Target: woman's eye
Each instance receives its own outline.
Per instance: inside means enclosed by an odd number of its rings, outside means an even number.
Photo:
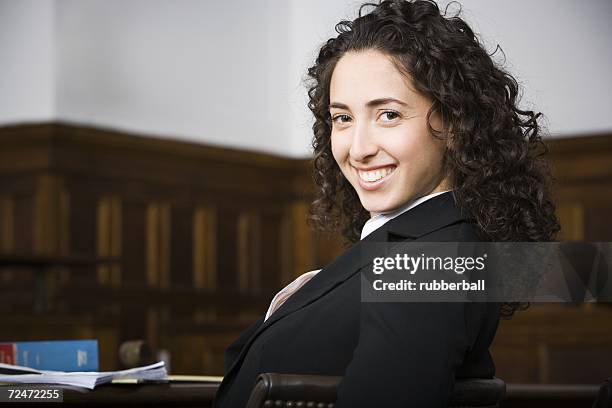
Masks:
[[[398,118],[399,116],[400,115],[396,112],[392,111],[386,111],[382,113],[381,118],[385,121],[392,121]]]
[[[332,122],[340,124],[349,122],[351,120],[350,116],[342,114],[332,117]]]

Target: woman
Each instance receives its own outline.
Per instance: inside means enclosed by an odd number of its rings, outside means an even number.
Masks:
[[[343,21],[335,27],[339,35],[326,42],[309,74],[312,80],[309,106],[314,115],[314,178],[319,192],[312,208],[312,225],[341,232],[353,246],[321,271],[305,274],[277,295],[265,316],[240,336],[226,351],[226,374],[215,404],[220,407],[243,407],[259,372],[342,375],[336,407],[445,407],[456,378],[492,378],[495,368],[488,351],[500,316],[509,316],[521,305],[488,303],[368,303],[360,301],[360,271],[365,265],[359,254],[364,243],[406,241],[550,241],[559,229],[548,189],[549,177],[541,158],[544,149],[537,121],[539,114],[517,108],[518,83],[508,74],[496,66],[466,23],[458,17],[445,18],[431,1],[383,1],[368,13],[351,22]]]

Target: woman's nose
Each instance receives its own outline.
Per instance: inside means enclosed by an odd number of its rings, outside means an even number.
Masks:
[[[350,149],[349,150],[349,154],[354,161],[363,161],[369,157],[374,155],[378,152],[378,147],[370,129],[365,125],[357,125],[354,127],[354,131]]]

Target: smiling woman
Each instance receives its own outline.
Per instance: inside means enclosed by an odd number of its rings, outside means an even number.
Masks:
[[[513,77],[495,65],[466,23],[458,16],[445,17],[433,1],[392,0],[361,7],[359,18],[336,25],[338,36],[324,43],[314,66],[310,68],[309,107],[314,115],[314,178],[319,194],[312,207],[312,226],[342,233],[352,247],[320,271],[306,272],[276,295],[266,315],[240,336],[226,351],[226,374],[216,397],[217,407],[244,407],[258,374],[266,372],[341,376],[335,407],[446,407],[456,378],[492,378],[496,371],[488,349],[494,337],[500,316],[509,316],[522,305],[476,302],[361,302],[361,274],[369,265],[361,257],[370,242],[402,242],[541,241],[552,240],[559,227],[548,190],[549,176],[542,158],[543,146],[536,113],[517,108],[518,85]]]
[[[379,4],[365,4],[360,10],[360,17],[353,21],[342,21],[336,27],[339,36],[327,41],[320,51],[315,65],[308,70],[313,83],[309,91],[309,106],[314,116],[314,180],[318,187],[318,196],[313,204],[311,222],[317,229],[341,232],[350,244],[360,239],[365,222],[375,213],[391,210],[402,204],[388,197],[378,197],[370,202],[381,206],[368,208],[365,202],[368,182],[383,174],[365,173],[363,187],[358,178],[350,175],[349,169],[373,170],[380,165],[400,165],[399,155],[409,151],[408,144],[419,137],[418,150],[410,158],[411,187],[412,193],[405,192],[404,199],[417,198],[436,190],[435,180],[442,182],[442,189],[452,189],[453,199],[462,212],[476,224],[482,239],[504,241],[544,241],[553,239],[559,228],[549,190],[550,176],[543,156],[546,152],[538,121],[541,114],[518,108],[518,83],[511,75],[495,64],[469,26],[458,16],[444,16],[433,1],[383,1]],[[433,173],[422,180],[416,175],[426,164]],[[441,146],[444,171],[440,175],[436,155]],[[395,133],[382,133],[388,128],[404,133],[405,138],[397,138]],[[428,160],[417,161],[424,156],[434,160],[425,164]],[[511,315],[515,305],[504,309]],[[340,138],[346,128],[350,136]],[[382,114],[374,123],[372,115]],[[390,97],[406,104],[389,101]],[[381,188],[379,196],[388,194]],[[371,151],[361,151],[363,145]]]

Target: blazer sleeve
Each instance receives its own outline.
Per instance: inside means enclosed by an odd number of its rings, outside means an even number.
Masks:
[[[353,357],[338,388],[337,408],[382,406],[390,408],[397,407],[446,407],[454,385],[454,372],[461,363],[475,337],[474,333],[468,333],[467,315],[468,303],[417,303],[413,302],[391,303],[371,303],[361,302],[360,332],[358,344],[354,351]]]
[[[225,351],[224,356],[224,374],[227,374],[236,359],[244,346],[250,338],[257,330],[261,324],[263,324],[265,316],[262,316],[259,320],[249,327],[243,332],[239,336]]]

